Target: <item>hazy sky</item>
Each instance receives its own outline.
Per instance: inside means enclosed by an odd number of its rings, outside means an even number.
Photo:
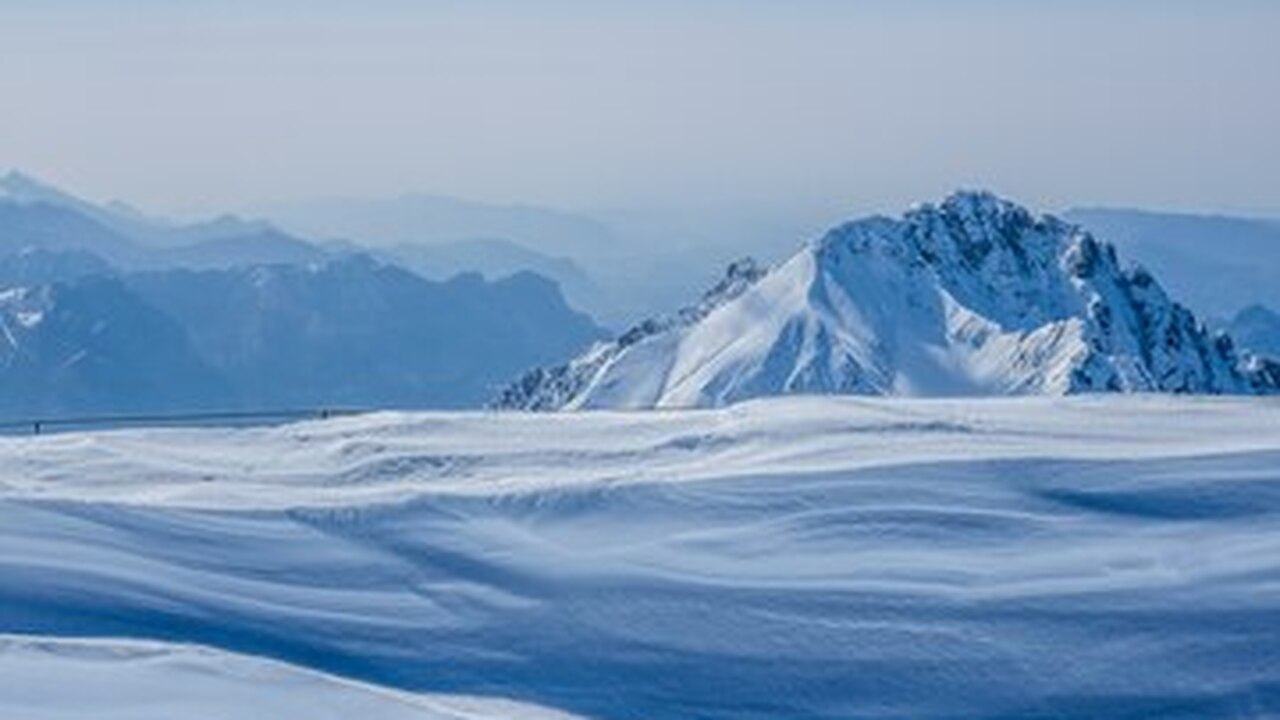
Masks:
[[[314,195],[381,195],[415,191],[580,208],[648,206],[749,212],[763,208],[891,209],[963,186],[985,186],[1050,209],[1076,203],[1119,203],[1169,208],[1280,211],[1280,2],[1235,0],[1171,1],[899,0],[891,2],[781,1],[513,2],[186,0],[3,0],[0,4],[0,167],[18,167],[100,199],[121,197],[157,211],[176,212],[243,206]]]

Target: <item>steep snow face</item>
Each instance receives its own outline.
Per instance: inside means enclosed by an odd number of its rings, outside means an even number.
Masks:
[[[672,318],[650,322],[560,368],[534,371],[503,393],[499,406],[544,409],[717,406],[752,397],[789,393],[939,396],[1011,394],[1062,394],[1097,391],[1207,393],[1252,393],[1274,389],[1266,374],[1238,358],[1228,338],[1211,336],[1190,312],[1170,300],[1156,281],[1141,268],[1123,269],[1113,249],[1082,230],[1051,217],[1035,217],[1025,209],[987,193],[957,193],[936,206],[923,204],[898,219],[875,217],[837,227],[770,272],[735,265],[723,285],[729,292],[712,292],[703,303]]]

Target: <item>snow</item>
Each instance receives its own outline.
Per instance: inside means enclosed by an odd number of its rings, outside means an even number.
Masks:
[[[857,470],[902,464],[1049,457],[1068,459],[1114,460],[1270,450],[1276,438],[1264,430],[1276,424],[1280,404],[1224,398],[1182,398],[1139,394],[1124,401],[1107,397],[953,399],[798,397],[752,401],[717,410],[565,413],[543,417],[504,412],[381,413],[270,428],[172,429],[59,434],[33,438],[0,437],[0,497],[158,505],[198,509],[281,509],[411,501],[425,494],[494,495],[640,483],[706,481],[750,475]],[[1184,416],[1194,417],[1203,436],[1189,442]]]
[[[1173,302],[1145,270],[1123,267],[1112,248],[1081,230],[1049,216],[1034,218],[1028,210],[986,193],[956,193],[938,206],[921,206],[897,220],[875,217],[838,226],[768,273],[730,274],[734,291],[669,318],[648,322],[618,342],[553,371],[535,372],[510,387],[497,404],[528,409],[715,407],[751,398],[783,394],[832,394],[930,396],[1062,394],[1116,390],[1246,394],[1273,391],[1228,345],[1218,343],[1190,313]]]
[[[14,287],[0,291],[0,335],[10,351],[19,351],[23,344],[21,334],[35,328],[44,320],[47,300],[43,295],[28,288]]]
[[[44,317],[44,312],[40,310],[28,310],[26,311],[15,312],[14,316],[18,323],[23,327],[27,329],[32,329],[42,321]]]
[[[571,720],[565,714],[497,700],[404,693],[362,684],[266,660],[186,645],[123,640],[45,639],[0,635],[0,707],[5,717],[39,720],[79,719],[90,711],[97,720],[172,720],[176,718],[199,718],[203,720],[241,720],[246,717],[299,718],[330,720],[365,717],[383,720],[477,720],[482,717],[521,720]]]
[[[519,702],[589,718],[1110,717],[1265,717],[1280,712],[1280,404],[1271,399],[1108,395],[971,399],[777,398],[711,410],[563,413],[387,413],[261,429],[137,430],[0,439],[0,631],[16,638],[0,646],[0,716],[18,717],[48,701],[56,717],[75,717],[76,696],[56,688],[118,680],[122,697],[178,703],[214,696],[227,717],[264,703],[302,709],[315,692],[344,704],[422,702],[432,712],[461,696],[481,705],[475,717],[520,717],[490,703]],[[154,664],[135,662],[134,643],[158,648]],[[113,649],[108,653],[81,651],[82,637]]]

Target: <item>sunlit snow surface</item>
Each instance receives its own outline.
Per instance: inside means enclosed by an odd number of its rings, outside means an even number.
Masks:
[[[83,717],[117,689],[126,707],[177,707],[183,717],[299,716],[321,697],[362,705],[366,717],[434,717],[547,717],[543,707],[591,718],[1104,717],[1268,717],[1280,714],[1280,405],[1274,401],[1115,397],[948,400],[780,399],[709,411],[543,415],[387,414],[261,430],[152,430],[0,440],[0,634],[0,707],[2,717]],[[64,646],[33,637],[96,637]]]
[[[188,646],[119,640],[42,639],[0,636],[0,707],[4,717],[25,720],[92,717],[96,720],[243,720],[247,718],[338,720],[373,718],[380,720],[475,720],[479,718],[507,718],[523,720],[571,720],[570,716],[500,701],[460,697],[434,697],[393,691],[331,677],[276,662]]]

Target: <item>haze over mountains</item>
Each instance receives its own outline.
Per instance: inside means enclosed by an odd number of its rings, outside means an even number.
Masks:
[[[688,225],[675,228],[632,227],[644,224],[629,216],[608,224],[592,216],[526,205],[483,202],[431,195],[412,194],[391,198],[329,198],[256,208],[252,210],[289,232],[345,246],[354,244],[434,278],[451,269],[475,270],[490,277],[519,268],[547,275],[560,284],[570,302],[611,328],[621,329],[657,310],[675,309],[675,299],[693,293],[713,276],[708,271],[741,252],[727,238],[715,237],[721,243],[706,243],[706,236],[690,237]]]
[[[574,257],[606,255],[615,250],[616,239],[609,227],[589,217],[532,206],[485,203],[440,196],[411,194],[393,198],[328,198],[267,207],[256,210],[287,231],[307,237],[326,239],[356,239],[375,246],[394,246],[408,243],[430,245],[453,242],[470,237],[495,238],[520,238],[524,243],[546,253]]]

